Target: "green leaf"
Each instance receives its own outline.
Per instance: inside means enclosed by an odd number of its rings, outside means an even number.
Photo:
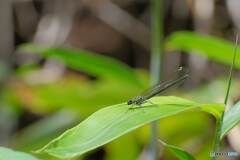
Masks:
[[[38,152],[47,153],[54,156],[61,158],[69,158],[78,156],[88,151],[92,150],[109,142],[143,125],[155,120],[163,118],[185,111],[196,108],[201,108],[202,104],[188,100],[176,97],[170,96],[156,97],[151,99],[151,102],[155,104],[155,105],[148,103],[143,104],[142,108],[137,106],[133,108],[125,103],[120,104],[107,107],[96,112],[77,126],[67,131],[57,138],[38,151]],[[216,107],[215,103],[214,105],[210,107]]]
[[[19,80],[18,85],[12,85],[9,90],[8,99],[15,96],[21,107],[22,106],[26,106],[32,111],[36,113],[44,114],[58,110],[66,107],[71,110],[78,114],[79,113],[82,119],[91,114],[102,107],[122,102],[127,100],[131,97],[137,94],[147,87],[139,87],[129,84],[113,81],[101,80],[89,81],[78,76],[73,77],[66,77],[53,83],[34,85],[23,83]],[[32,99],[27,99],[23,97],[31,95]]]
[[[164,142],[160,140],[159,141],[160,143],[165,146],[168,150],[172,152],[172,154],[176,155],[175,156],[181,160],[195,160],[195,159],[192,155],[180,148],[172,145],[167,144]]]
[[[29,154],[24,153],[22,152],[15,151],[11,149],[2,147],[0,147],[0,160],[38,160],[38,159]]]
[[[224,106],[223,105],[215,104],[205,104],[201,106],[201,108],[202,110],[211,114],[216,118],[218,119],[220,118],[222,113],[223,113],[224,109]]]
[[[235,126],[240,123],[240,101],[229,110],[224,114],[223,125],[222,123],[221,138],[222,138]]]
[[[167,40],[165,46],[167,50],[180,50],[193,54],[198,54],[203,55],[214,61],[222,63],[227,65],[231,65],[232,61],[234,46],[232,42],[222,39],[207,35],[203,35],[196,33],[184,31],[179,31],[181,32],[176,32],[171,35]],[[240,68],[240,57],[239,55],[236,59],[235,67]],[[238,54],[240,54],[240,51],[238,47]]]
[[[70,68],[86,72],[86,73],[102,78],[113,78],[116,80],[121,80],[128,83],[132,83],[136,85],[140,85],[140,83],[136,74],[132,69],[125,64],[111,58],[97,54],[95,54],[89,51],[81,49],[67,48],[47,48],[32,44],[25,44],[25,45],[20,46],[19,51],[23,52],[32,53],[36,53],[41,55],[47,58],[55,58],[66,64]]]

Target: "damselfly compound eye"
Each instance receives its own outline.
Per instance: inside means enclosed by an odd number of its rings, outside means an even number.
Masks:
[[[126,103],[129,105],[133,104],[133,100],[130,100]]]

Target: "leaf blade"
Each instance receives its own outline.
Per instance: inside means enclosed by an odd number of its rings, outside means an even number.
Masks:
[[[21,152],[15,151],[11,149],[2,147],[0,147],[0,160],[38,160],[38,159],[29,154]]]
[[[226,112],[224,116],[222,128],[221,133],[221,139],[235,126],[240,123],[240,100],[238,103],[234,105],[231,109]]]
[[[199,103],[176,97],[169,96],[163,97],[156,97],[151,99],[152,103],[159,105],[160,107],[153,105],[146,104],[142,105],[147,108],[138,108],[133,110],[129,110],[129,106],[125,103],[104,108],[96,112],[77,126],[67,131],[57,138],[38,151],[39,152],[43,152],[61,158],[70,158],[78,156],[82,154],[105,144],[139,127],[152,121],[176,114],[181,112],[200,107],[201,106]]]

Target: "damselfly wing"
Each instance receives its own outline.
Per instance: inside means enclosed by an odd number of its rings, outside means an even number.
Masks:
[[[129,100],[128,100],[127,104],[130,105],[140,105],[144,103],[149,99],[153,97],[170,88],[176,85],[183,83],[189,76],[181,66],[178,70],[178,72],[182,73],[182,76],[178,77],[179,78],[169,80],[162,83],[156,85],[148,89],[144,92],[138,96],[135,97]]]

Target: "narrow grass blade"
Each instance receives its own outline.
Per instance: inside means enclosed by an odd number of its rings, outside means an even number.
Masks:
[[[219,152],[220,148],[222,129],[223,121],[225,116],[225,112],[222,112],[221,117],[220,119],[216,121],[216,128],[215,135],[214,146],[213,151],[215,152]],[[234,54],[233,56],[231,65],[229,74],[228,85],[225,98],[224,103],[226,107],[227,103],[230,91],[232,81],[233,69],[235,65],[236,56],[237,52],[238,42],[238,35],[236,35],[235,45],[233,54]],[[215,156],[211,158],[214,160],[218,158]]]

